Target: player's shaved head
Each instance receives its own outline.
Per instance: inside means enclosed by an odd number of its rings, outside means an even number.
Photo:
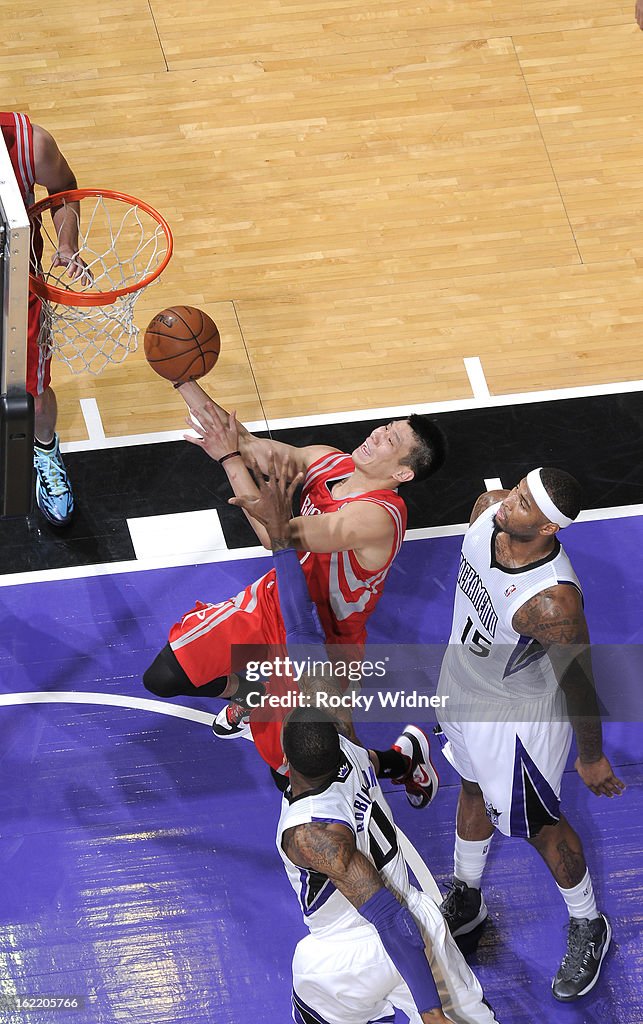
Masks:
[[[284,726],[282,739],[284,752],[290,766],[304,777],[315,779],[330,775],[337,767],[341,759],[341,751],[335,718],[320,710],[313,708],[297,708],[289,716]]]

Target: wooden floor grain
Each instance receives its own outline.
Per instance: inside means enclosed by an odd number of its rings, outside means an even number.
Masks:
[[[176,251],[162,281],[143,294],[136,311],[142,329],[159,308],[179,302],[200,306],[217,319],[223,338],[222,357],[206,386],[250,420],[469,398],[472,392],[462,359],[480,356],[492,395],[642,379],[643,191],[643,39],[627,0],[590,12],[581,0],[460,0],[456,3],[373,0],[261,0],[221,5],[134,0],[103,5],[94,0],[59,11],[28,0],[4,5],[0,79],[6,106],[21,109],[53,132],[83,185],[110,187],[143,197],[159,208],[174,227]],[[154,376],[139,352],[99,377],[72,377],[60,363],[53,368],[64,440],[86,437],[79,399],[95,396],[108,436],[179,428],[183,421],[183,406],[171,388]]]

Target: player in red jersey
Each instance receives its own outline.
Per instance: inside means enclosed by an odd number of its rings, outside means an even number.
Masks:
[[[247,498],[259,493],[245,462],[256,463],[260,471],[267,474],[271,455],[289,459],[291,476],[303,475],[301,514],[290,521],[287,542],[301,552],[301,561],[328,645],[349,646],[348,656],[358,659],[366,637],[366,622],[381,595],[386,577],[404,536],[407,510],[396,489],[407,482],[428,477],[438,469],[445,457],[445,441],[439,428],[428,418],[416,415],[378,427],[349,455],[329,446],[315,445],[300,448],[256,437],[237,423],[236,418],[212,402],[196,382],[188,382],[179,388],[198,426],[198,437],[189,438],[223,466],[235,495]],[[168,643],[143,676],[146,688],[159,696],[197,695],[222,697],[235,702],[218,717],[216,735],[236,736],[246,730],[240,718],[248,715],[248,697],[265,692],[265,684],[245,680],[242,664],[233,663],[233,644],[285,649],[285,633],[274,569],[232,599],[216,604],[198,604],[171,628]],[[263,545],[270,548],[270,540],[263,526],[246,513]],[[269,733],[275,729],[274,721],[264,724]]]
[[[50,385],[50,370],[51,352],[46,339],[41,337],[41,301],[31,291],[29,297],[26,390],[34,399],[34,464],[36,472],[36,500],[45,518],[54,525],[66,525],[72,517],[74,504],[72,491],[60,452],[58,436],[56,432],[57,406],[55,394]],[[36,184],[44,186],[50,194],[77,188],[75,176],[51,135],[38,125],[32,124],[24,113],[0,113],[0,126],[24,203],[28,207],[34,204],[34,189]],[[66,216],[62,206],[51,210],[58,243],[54,266],[66,266],[70,278],[77,278],[87,271],[85,265],[78,256],[77,217]],[[38,262],[42,254],[42,240],[38,226],[32,233],[32,256]],[[67,204],[71,208],[77,211],[78,204]]]

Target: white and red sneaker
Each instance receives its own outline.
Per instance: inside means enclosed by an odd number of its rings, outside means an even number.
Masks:
[[[439,788],[439,779],[430,757],[429,739],[423,731],[417,726],[410,724],[405,727],[403,732],[391,747],[409,758],[409,767],[407,772],[398,778],[391,780],[396,784],[405,785],[407,799],[413,808],[420,809],[426,808],[434,800]]]
[[[250,710],[243,705],[232,701],[225,706],[215,717],[212,727],[214,735],[221,739],[238,738],[252,736],[249,724]]]

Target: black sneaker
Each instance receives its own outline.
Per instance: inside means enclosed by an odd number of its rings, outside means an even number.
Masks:
[[[241,704],[232,701],[224,707],[214,719],[212,726],[215,736],[222,739],[233,738],[239,738],[243,736],[250,736],[251,732],[249,724],[250,710]]]
[[[425,808],[434,800],[439,788],[439,778],[431,760],[428,737],[420,728],[414,725],[406,725],[402,734],[393,744],[393,748],[409,758],[409,769],[403,776],[391,780],[395,785],[405,785],[407,799],[412,806],[417,809]]]
[[[448,891],[440,906],[441,912],[453,937],[470,933],[482,923],[488,916],[488,912],[481,889],[472,888],[455,877],[448,887]]]
[[[609,948],[611,939],[611,927],[605,915],[601,914],[596,920],[570,918],[566,952],[559,969],[552,982],[552,993],[559,1001],[571,1001],[589,992],[595,985],[599,977],[602,963]]]

